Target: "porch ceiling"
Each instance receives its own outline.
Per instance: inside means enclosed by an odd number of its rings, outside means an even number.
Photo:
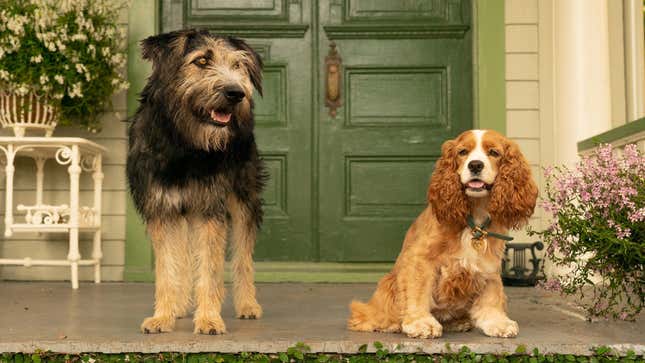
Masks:
[[[355,333],[344,329],[348,303],[354,298],[367,299],[375,284],[260,284],[258,294],[265,311],[265,318],[255,321],[234,319],[230,299],[225,304],[223,314],[229,333],[222,336],[197,336],[192,334],[192,321],[188,318],[179,320],[175,332],[158,335],[143,335],[137,330],[142,318],[152,313],[153,285],[141,283],[84,284],[75,292],[65,283],[44,283],[0,282],[0,352],[33,352],[37,350],[71,353],[90,352],[120,353],[125,352],[138,352],[147,353],[164,351],[181,352],[281,352],[301,341],[309,345],[313,352],[356,353],[361,345],[380,341],[391,350],[400,343],[399,352],[418,352],[435,353],[446,352],[449,347],[454,351],[465,345],[477,353],[513,353],[519,345],[524,345],[529,351],[536,347],[542,353],[591,354],[594,347],[602,345],[611,347],[623,354],[632,349],[638,354],[645,353],[645,327],[642,323],[614,322],[587,323],[580,318],[579,312],[557,296],[530,288],[506,288],[509,299],[509,316],[520,324],[520,335],[514,339],[498,339],[486,337],[478,331],[466,333],[446,333],[442,338],[434,340],[409,339],[399,334]]]

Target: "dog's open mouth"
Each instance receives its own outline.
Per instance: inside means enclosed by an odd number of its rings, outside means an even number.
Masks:
[[[466,189],[477,192],[485,190],[489,190],[492,188],[492,184],[488,184],[478,179],[474,179],[469,181],[465,184]]]
[[[228,125],[232,115],[233,114],[218,110],[212,110],[210,114],[211,119],[213,123],[218,124],[216,125],[224,126]]]

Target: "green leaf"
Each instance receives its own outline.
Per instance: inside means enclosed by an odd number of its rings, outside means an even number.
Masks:
[[[516,354],[525,354],[527,351],[527,349],[525,345],[521,344],[519,345],[518,345],[515,351]]]
[[[358,350],[359,353],[366,353],[367,349],[367,344],[364,344],[360,346]]]
[[[289,362],[289,358],[287,354],[283,352],[280,352],[279,354],[279,358],[282,363],[287,363]]]
[[[611,353],[611,348],[610,348],[606,346],[600,346],[595,349],[595,350],[596,355],[603,356],[601,355],[606,355]]]
[[[377,341],[373,343],[374,347],[377,349],[381,349],[383,348],[383,344],[381,342]]]

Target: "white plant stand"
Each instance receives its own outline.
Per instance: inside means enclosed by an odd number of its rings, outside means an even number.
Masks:
[[[102,257],[101,240],[101,200],[103,175],[102,170],[102,156],[107,150],[98,144],[81,138],[35,137],[0,137],[0,148],[4,153],[6,180],[5,223],[5,237],[11,237],[14,233],[25,232],[69,233],[69,248],[66,260],[46,260],[32,259],[28,257],[20,259],[0,258],[0,265],[20,265],[28,267],[36,265],[55,266],[70,266],[72,289],[78,289],[78,266],[94,266],[94,281],[99,284],[101,280],[100,262]],[[15,159],[22,156],[32,158],[36,165],[36,188],[35,203],[31,205],[18,205],[15,210],[24,214],[24,221],[18,222],[14,221],[14,207],[13,203]],[[69,203],[60,205],[43,204],[44,165],[48,159],[52,159],[59,165],[66,166],[69,174]],[[91,173],[94,185],[94,198],[92,206],[80,206],[79,195],[79,182],[82,172]],[[79,250],[79,231],[93,232],[93,246],[91,259],[82,259]]]

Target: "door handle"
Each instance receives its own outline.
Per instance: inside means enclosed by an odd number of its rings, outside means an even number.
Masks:
[[[337,109],[341,104],[341,75],[342,59],[337,51],[335,42],[331,42],[328,54],[325,58],[326,72],[326,91],[325,104],[329,109],[329,115],[333,118],[335,118],[337,114]]]

